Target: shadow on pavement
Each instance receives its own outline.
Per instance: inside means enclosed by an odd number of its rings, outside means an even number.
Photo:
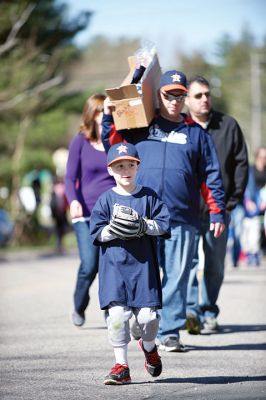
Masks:
[[[235,383],[251,381],[266,381],[266,375],[262,375],[262,376],[224,376],[204,377],[182,378],[176,378],[158,379],[154,382],[159,383],[186,383],[207,384],[222,384]]]
[[[246,343],[242,344],[231,345],[221,346],[191,346],[186,344],[186,348],[190,351],[199,350],[212,350],[216,351],[233,350],[254,350],[252,351],[259,350],[266,350],[266,343]]]
[[[219,325],[219,330],[209,333],[211,332],[204,332],[200,333],[204,336],[222,334],[226,334],[244,332],[253,332],[266,331],[266,325],[264,324],[259,324],[255,325]]]

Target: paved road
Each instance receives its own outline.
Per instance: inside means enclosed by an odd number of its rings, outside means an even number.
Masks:
[[[0,313],[1,399],[6,400],[38,400],[133,399],[168,399],[223,400],[227,399],[242,400],[266,399],[266,314],[265,310],[266,298],[266,259],[260,268],[242,266],[238,269],[226,268],[226,274],[219,300],[221,311],[219,321],[223,329],[219,334],[211,335],[191,336],[182,330],[182,339],[189,349],[188,353],[161,353],[164,369],[160,378],[152,379],[143,369],[143,357],[135,340],[131,342],[129,348],[129,359],[133,384],[120,387],[102,385],[103,378],[113,364],[113,353],[107,341],[107,334],[102,313],[98,308],[97,291],[97,282],[93,284],[91,303],[86,315],[87,321],[84,327],[76,328],[72,325],[69,317],[72,303],[72,295],[78,261],[77,255],[73,252],[67,256],[57,257],[47,254],[41,255],[31,254],[13,255],[0,262]]]

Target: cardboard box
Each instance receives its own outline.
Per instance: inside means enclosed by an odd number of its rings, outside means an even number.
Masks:
[[[114,105],[113,116],[115,124],[117,130],[134,128],[147,127],[155,115],[156,108],[158,108],[158,97],[157,92],[159,87],[159,83],[161,75],[161,70],[157,55],[156,53],[144,73],[141,82],[141,90],[142,94],[139,94],[136,84],[130,84],[135,70],[135,56],[128,57],[128,61],[130,69],[129,73],[122,83],[120,87],[108,89],[106,89],[107,96],[108,96]]]

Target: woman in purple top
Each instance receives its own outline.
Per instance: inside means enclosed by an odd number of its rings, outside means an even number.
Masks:
[[[89,289],[98,271],[99,248],[93,245],[90,233],[90,219],[91,211],[100,194],[114,186],[114,181],[107,171],[107,167],[106,154],[101,139],[101,124],[103,107],[103,103],[105,96],[101,94],[96,94],[88,98],[84,107],[82,116],[83,122],[80,127],[80,131],[72,140],[69,147],[69,153],[65,181],[66,193],[67,199],[70,205],[70,213],[78,244],[80,259],[80,263],[74,295],[74,309],[72,313],[72,320],[74,325],[81,326],[85,323],[85,311],[89,302]]]

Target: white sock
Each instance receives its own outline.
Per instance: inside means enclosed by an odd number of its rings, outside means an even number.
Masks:
[[[154,349],[155,345],[155,340],[151,341],[143,341],[143,346],[145,350],[145,351],[150,352]]]
[[[121,364],[128,364],[127,353],[127,345],[126,345],[122,347],[114,347],[114,351],[116,362],[116,363]]]

